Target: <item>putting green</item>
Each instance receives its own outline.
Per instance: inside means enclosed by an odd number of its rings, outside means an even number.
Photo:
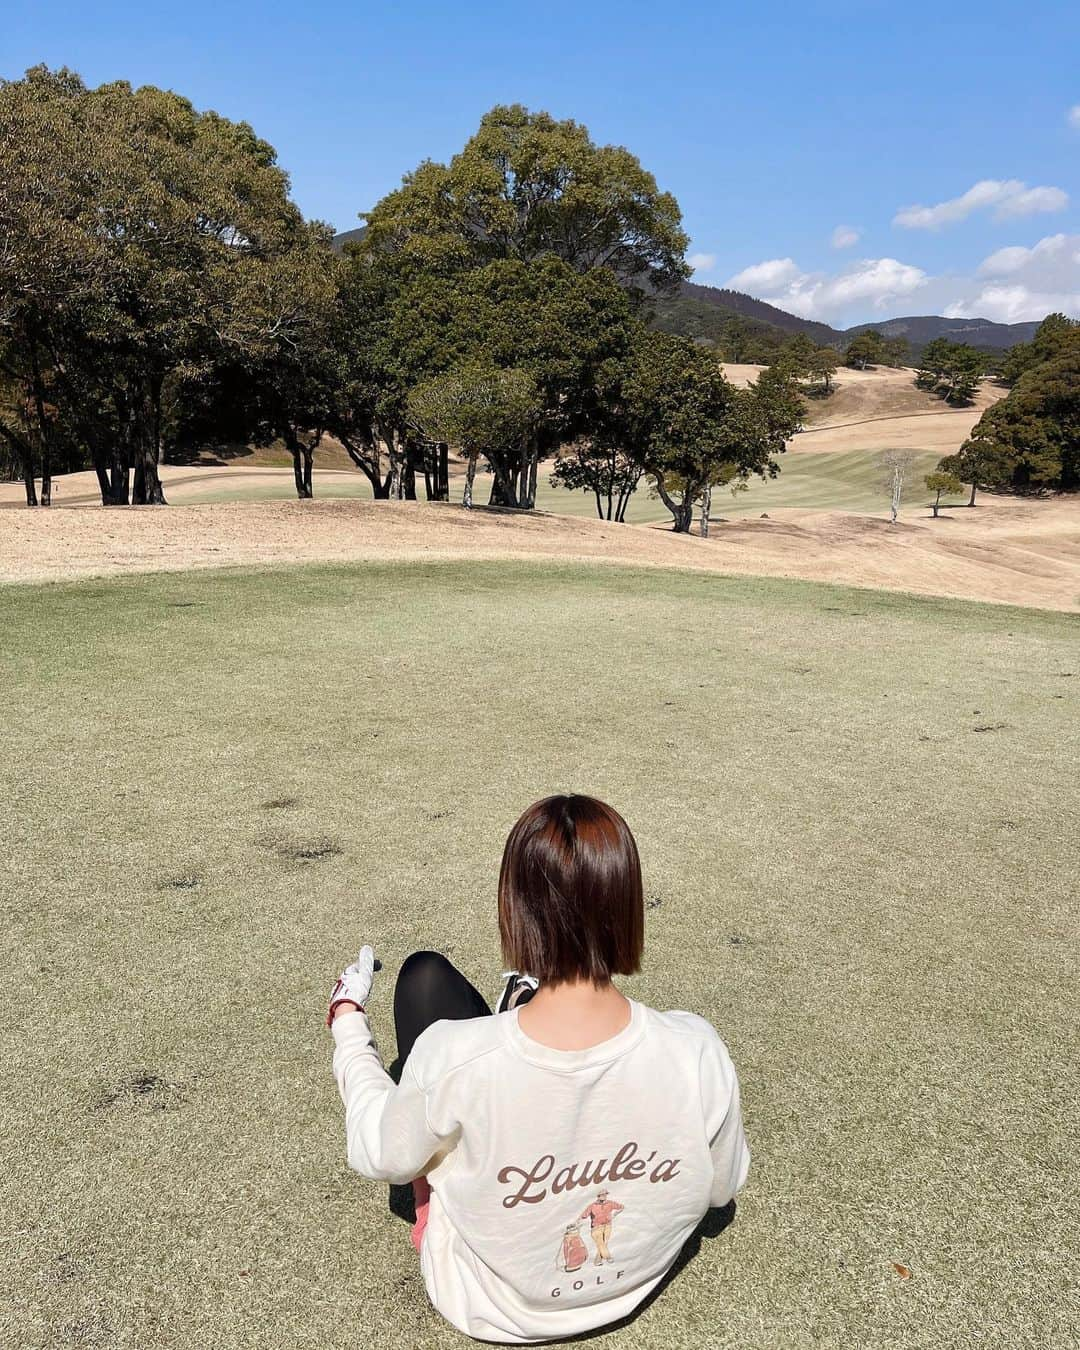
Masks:
[[[428,1307],[404,1223],[388,1214],[386,1189],[348,1173],[323,1011],[332,975],[368,939],[387,965],[372,1002],[376,1031],[390,1053],[392,969],[421,944],[447,951],[483,989],[497,986],[494,880],[505,832],[526,803],[553,790],[593,791],[623,810],[642,846],[648,901],[646,970],[627,987],[637,998],[706,1014],[725,1035],[742,1078],[754,1163],[733,1224],[701,1248],[655,1304],[606,1343],[627,1348],[1064,1346],[1075,1340],[1080,1063],[1075,1011],[1080,643],[1075,617],[793,583],[629,570],[490,564],[180,574],[0,591],[0,660],[7,711],[0,784],[4,804],[0,1024],[5,1086],[0,1098],[0,1344],[23,1347],[449,1347],[464,1343]]]

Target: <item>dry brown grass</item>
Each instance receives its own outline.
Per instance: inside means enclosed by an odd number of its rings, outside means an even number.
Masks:
[[[593,519],[483,510],[468,512],[454,505],[337,500],[250,502],[127,510],[4,512],[0,554],[0,580],[29,581],[138,572],[321,561],[557,559],[809,579],[926,594],[1076,611],[1080,606],[1080,498],[1039,501],[986,497],[974,511],[959,509],[934,522],[927,511],[891,526],[881,518],[852,513],[790,510],[719,525],[707,542],[653,526],[613,525]]]

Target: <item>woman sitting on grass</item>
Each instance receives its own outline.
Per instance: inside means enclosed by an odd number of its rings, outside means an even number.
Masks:
[[[478,1339],[505,1342],[563,1339],[629,1314],[663,1278],[709,1207],[727,1205],[746,1178],[749,1161],[735,1072],[723,1043],[709,1022],[688,1012],[656,1012],[623,996],[611,979],[639,970],[644,926],[641,872],[635,839],[619,814],[593,797],[553,796],[530,807],[513,827],[504,850],[497,906],[504,956],[512,966],[494,1017],[476,989],[442,955],[422,951],[407,958],[396,981],[394,1012],[401,1076],[397,1086],[383,1069],[365,1012],[373,978],[374,953],[366,946],[332,991],[329,1016],[335,1042],[334,1071],[345,1107],[348,1162],[365,1177],[395,1183],[412,1181],[418,1209],[413,1235],[431,1302],[457,1328]]]

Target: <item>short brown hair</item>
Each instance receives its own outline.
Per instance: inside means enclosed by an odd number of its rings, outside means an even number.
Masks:
[[[615,810],[593,797],[573,794],[547,797],[528,808],[512,828],[504,850],[498,888],[499,923],[504,959],[511,966],[553,984],[575,979],[590,979],[599,985],[615,974],[631,974],[639,969],[644,935],[642,880],[637,846],[628,825]]]

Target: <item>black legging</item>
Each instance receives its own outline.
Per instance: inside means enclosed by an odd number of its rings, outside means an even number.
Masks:
[[[394,991],[394,1015],[399,1065],[403,1065],[418,1038],[424,1030],[438,1020],[463,1020],[491,1014],[491,1009],[478,991],[453,965],[445,956],[431,951],[420,951],[408,956],[400,970]]]

